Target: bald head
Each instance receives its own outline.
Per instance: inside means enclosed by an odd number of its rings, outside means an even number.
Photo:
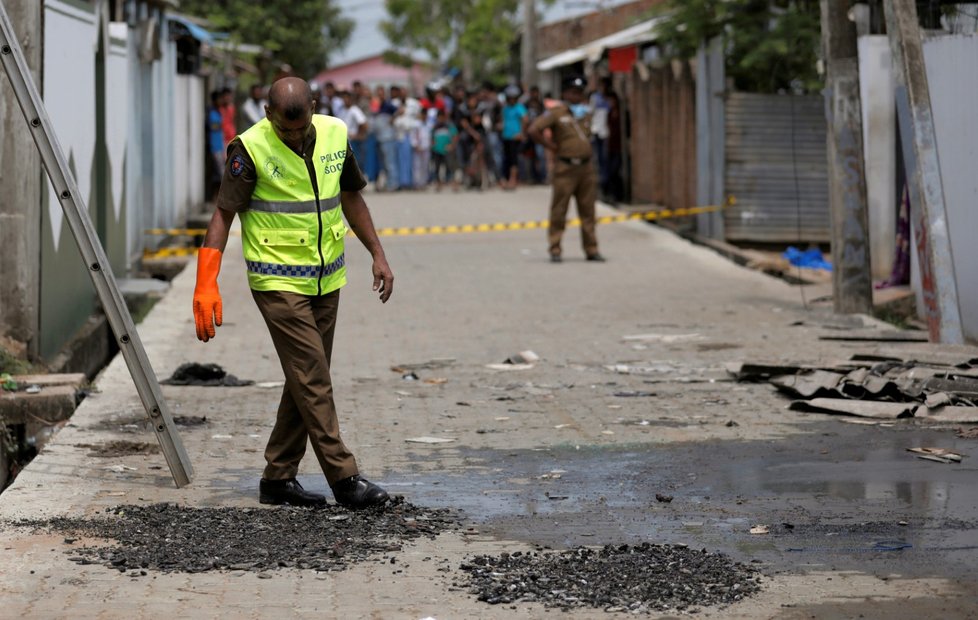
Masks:
[[[312,102],[312,92],[306,80],[294,77],[287,77],[274,82],[268,93],[268,106],[270,112],[280,114],[284,120],[297,120],[310,113]]]

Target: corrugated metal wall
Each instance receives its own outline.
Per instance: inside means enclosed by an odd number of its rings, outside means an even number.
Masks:
[[[674,69],[670,66],[650,71],[649,80],[642,80],[632,74],[631,81],[630,99],[631,121],[630,154],[631,160],[631,190],[632,202],[662,205],[673,209],[694,206],[696,186],[696,119],[695,82],[687,64],[683,63]]]
[[[830,241],[830,232],[824,99],[818,95],[802,96],[730,93],[726,102],[725,193],[736,200],[725,212],[725,232],[727,240],[789,243]]]

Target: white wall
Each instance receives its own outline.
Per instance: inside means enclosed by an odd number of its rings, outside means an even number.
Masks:
[[[109,51],[106,57],[105,80],[106,96],[105,100],[106,126],[106,142],[110,176],[109,183],[113,214],[117,221],[121,218],[123,205],[130,209],[132,205],[127,203],[125,193],[127,144],[129,131],[129,110],[128,99],[130,95],[128,43],[129,33],[125,23],[110,23],[109,28]],[[131,266],[127,259],[127,269]],[[129,246],[127,230],[127,248]]]
[[[205,116],[204,78],[190,75],[177,75],[174,84],[173,177],[174,196],[177,222],[181,222],[204,201],[204,156],[206,151],[204,139]]]
[[[975,240],[978,229],[978,114],[975,109],[978,102],[978,35],[954,35],[936,37],[925,40],[924,52],[934,118],[941,171],[963,328],[966,339],[978,342],[978,244]]]
[[[69,161],[74,163],[75,176],[81,194],[80,198],[87,204],[91,196],[96,134],[95,111],[95,54],[98,32],[95,15],[58,0],[45,0],[44,27],[43,88],[44,104],[59,142]],[[45,174],[45,182],[48,187],[46,209],[56,251],[63,228],[67,226],[56,194]]]
[[[899,198],[896,189],[896,152],[897,148],[894,88],[889,42],[885,35],[860,36],[858,43],[864,155],[868,203],[872,278],[876,280],[885,280],[890,276],[894,261],[896,224]]]

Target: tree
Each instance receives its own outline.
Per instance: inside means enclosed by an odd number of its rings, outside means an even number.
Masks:
[[[277,61],[291,65],[299,76],[311,77],[327,65],[330,55],[344,47],[352,32],[355,22],[343,16],[340,9],[333,0],[290,0],[286,2],[255,2],[251,0],[181,0],[180,8],[184,13],[206,18],[216,30],[230,33],[232,41],[260,45],[273,54]]]
[[[659,25],[659,41],[667,56],[686,58],[694,56],[700,43],[722,35],[726,43],[726,70],[738,89],[753,92],[774,92],[787,89],[820,90],[822,83],[816,67],[820,43],[820,14],[818,0],[672,0],[663,8],[665,20]]]
[[[469,68],[467,77],[474,80],[499,79],[508,74],[512,64],[512,46],[519,33],[518,0],[433,0],[426,2],[411,0],[385,0],[389,18],[381,23],[381,29],[392,46],[385,53],[386,60],[409,67],[417,53],[422,52],[439,64],[450,64]]]

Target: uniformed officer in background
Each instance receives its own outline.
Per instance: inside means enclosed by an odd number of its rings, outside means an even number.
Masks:
[[[587,260],[602,262],[606,259],[599,253],[595,227],[595,204],[598,188],[598,180],[592,156],[590,136],[590,116],[584,93],[585,81],[581,76],[571,76],[562,82],[562,101],[535,120],[527,131],[532,139],[554,153],[554,165],[548,236],[551,262],[561,263],[561,240],[566,224],[566,218],[571,196],[576,198],[578,215],[581,221],[582,244]],[[551,137],[543,135],[546,128],[551,130]]]

